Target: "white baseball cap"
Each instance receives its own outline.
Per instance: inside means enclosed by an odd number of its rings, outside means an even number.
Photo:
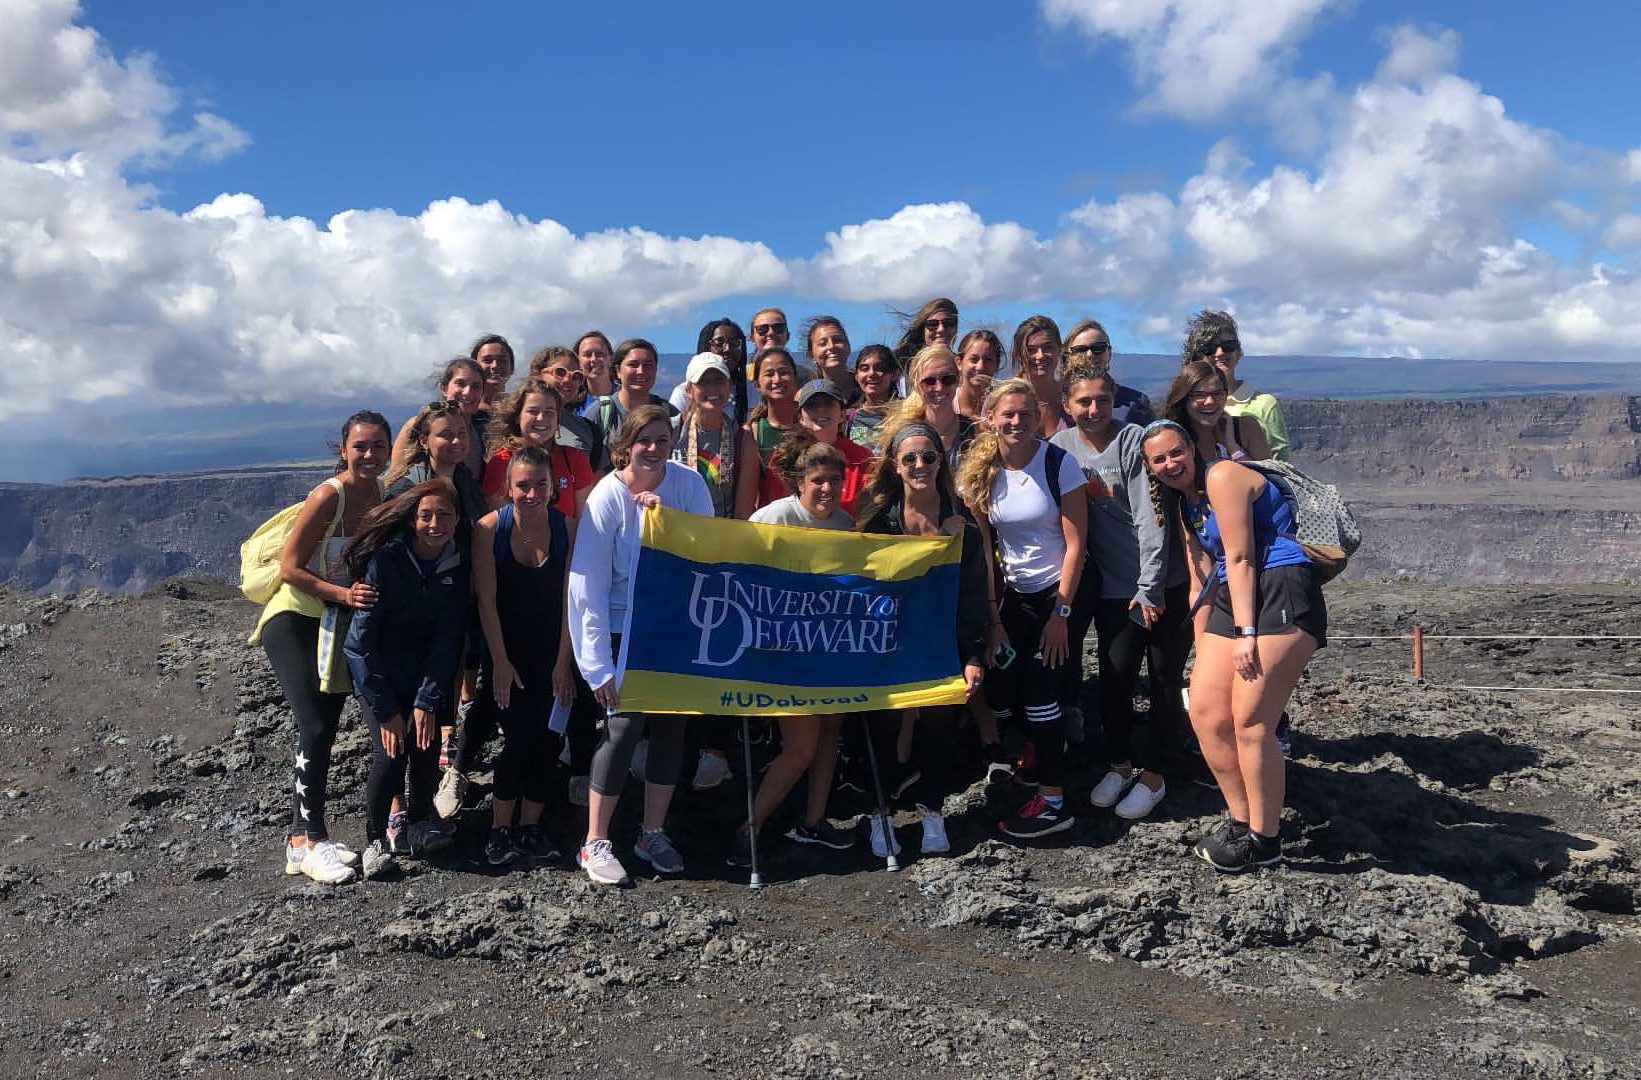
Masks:
[[[708,371],[717,371],[727,379],[731,378],[730,372],[723,358],[713,352],[701,352],[692,357],[687,366],[686,373],[686,380],[691,384],[698,384]]]

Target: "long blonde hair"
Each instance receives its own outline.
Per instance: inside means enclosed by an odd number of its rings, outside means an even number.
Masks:
[[[1020,378],[1009,378],[993,382],[984,402],[982,413],[989,420],[971,442],[961,461],[957,477],[957,491],[979,513],[989,517],[992,510],[992,490],[995,479],[1004,466],[999,438],[989,422],[990,416],[1005,396],[1020,395],[1025,397],[1035,425],[1037,397],[1030,383]]]

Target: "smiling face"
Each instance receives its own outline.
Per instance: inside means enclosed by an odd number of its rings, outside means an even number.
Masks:
[[[1192,448],[1181,433],[1170,428],[1163,428],[1144,440],[1142,451],[1148,470],[1162,483],[1170,488],[1185,493],[1191,493],[1195,482],[1195,465],[1192,455]]]
[[[1066,409],[1073,422],[1085,433],[1096,436],[1105,433],[1111,424],[1114,395],[1109,379],[1091,379],[1079,380],[1071,386],[1065,398]]]
[[[474,358],[482,370],[487,400],[495,400],[504,392],[507,381],[511,378],[514,368],[513,358],[506,346],[500,343],[492,342],[481,347]]]
[[[800,425],[814,434],[820,442],[835,442],[839,432],[843,413],[842,405],[836,398],[824,393],[814,393],[799,410]]]
[[[771,347],[786,347],[791,336],[785,314],[778,309],[764,309],[756,314],[752,320],[750,332],[753,346],[756,350]]]
[[[858,360],[854,370],[855,381],[868,402],[874,405],[880,404],[892,398],[899,369],[891,354],[880,351],[872,351],[863,359]]]
[[[649,393],[654,384],[657,370],[657,357],[648,348],[638,347],[632,349],[622,358],[617,374],[623,390],[633,395],[640,397]]]
[[[581,370],[566,359],[556,359],[542,371],[546,377],[565,400],[569,402],[580,401],[585,389],[585,375]]]
[[[1036,439],[1037,417],[1035,403],[1027,394],[1010,393],[1000,396],[987,416],[987,420],[1005,449],[1017,448]]]
[[[413,550],[419,559],[431,559],[437,557],[443,550],[453,535],[457,518],[456,508],[444,497],[439,495],[424,495],[418,500],[412,523]]]
[[[799,484],[797,495],[802,506],[812,515],[818,517],[828,517],[836,506],[843,482],[842,472],[832,465],[817,465],[805,472]]]
[[[1068,358],[1086,360],[1101,370],[1105,370],[1109,367],[1110,357],[1110,339],[1102,329],[1088,328],[1066,342],[1065,353]]]
[[[1186,399],[1187,411],[1194,423],[1206,428],[1215,428],[1223,414],[1226,397],[1225,382],[1218,374],[1212,377],[1200,379],[1193,385]]]
[[[1053,379],[1060,357],[1060,350],[1052,334],[1045,330],[1040,330],[1028,335],[1024,347],[1024,373],[1026,377],[1034,379]]]
[[[791,360],[783,354],[777,353],[766,356],[760,363],[757,375],[758,388],[763,398],[773,401],[788,401],[794,396],[796,385],[796,372]]]
[[[1234,328],[1225,327],[1218,332],[1198,351],[1197,358],[1209,361],[1219,368],[1225,377],[1227,385],[1235,385],[1236,380],[1235,373],[1242,354],[1240,341]]]
[[[583,374],[589,384],[602,381],[608,377],[611,350],[601,337],[589,336],[581,341],[577,347],[577,359]]]
[[[925,491],[935,487],[942,457],[935,448],[934,442],[926,436],[914,435],[903,439],[894,453],[893,465],[906,491]]]
[[[345,435],[342,447],[342,455],[346,469],[353,476],[360,479],[372,479],[379,476],[389,463],[391,454],[391,438],[386,430],[374,423],[356,423],[349,428]]]
[[[850,352],[850,342],[842,327],[834,323],[820,323],[811,330],[809,344],[809,354],[823,377],[832,378],[847,370],[847,362]]]
[[[465,461],[471,436],[470,426],[465,419],[444,413],[431,419],[422,440],[422,445],[436,469],[453,467]]]
[[[729,400],[731,392],[731,383],[729,378],[719,371],[709,369],[702,374],[698,382],[691,385],[689,393],[695,408],[698,412],[713,413],[723,411]]]
[[[551,504],[556,490],[551,472],[547,466],[521,463],[513,463],[509,468],[508,498],[519,515],[532,513]]]
[[[1001,361],[1001,351],[987,339],[977,339],[970,342],[958,359],[958,369],[964,383],[972,392],[983,397],[999,368]]]
[[[477,411],[485,399],[485,384],[480,373],[464,364],[453,372],[442,388],[445,399],[457,405],[465,415],[470,415]]]
[[[546,447],[552,444],[559,426],[559,412],[557,403],[551,396],[541,393],[532,393],[525,397],[518,417],[520,432],[527,444]]]
[[[959,377],[956,365],[946,353],[937,356],[928,358],[918,368],[916,384],[918,392],[930,411],[942,411],[953,404]]]
[[[631,448],[630,467],[634,473],[646,473],[658,476],[663,472],[672,447],[672,431],[669,423],[658,420],[645,425],[639,432]]]
[[[956,313],[946,310],[938,310],[929,316],[923,326],[923,345],[938,344],[950,346],[956,339],[959,319]]]

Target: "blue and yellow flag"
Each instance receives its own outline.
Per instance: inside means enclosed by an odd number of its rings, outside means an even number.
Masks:
[[[752,523],[658,508],[645,511],[622,656],[621,708],[649,712],[733,715],[808,714],[891,709],[963,702],[965,695],[954,634],[962,537],[898,537]]]

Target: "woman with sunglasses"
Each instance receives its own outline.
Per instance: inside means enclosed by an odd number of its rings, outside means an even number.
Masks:
[[[579,451],[586,457],[596,476],[602,474],[602,445],[591,422],[579,413],[587,397],[585,377],[572,350],[563,346],[547,346],[537,351],[530,362],[529,375],[545,381],[557,391],[562,405],[559,411],[557,431],[554,440],[557,445]]]
[[[956,410],[959,377],[956,359],[950,348],[940,343],[920,349],[907,368],[909,392],[896,414],[903,421],[919,421],[933,428],[939,436],[951,469],[955,470],[978,429],[976,421]]]
[[[926,346],[939,344],[949,347],[956,341],[959,322],[959,311],[954,301],[944,297],[936,297],[927,302],[908,318],[906,327],[894,350],[903,367],[907,366],[915,355]]]
[[[1207,360],[1194,360],[1184,364],[1170,386],[1164,401],[1163,417],[1174,421],[1192,434],[1198,455],[1205,461],[1221,460],[1268,459],[1270,450],[1261,426],[1253,416],[1231,416],[1226,412],[1227,386],[1223,370]]]
[[[1038,314],[1029,317],[1019,324],[1013,336],[1012,356],[1014,377],[1025,380],[1032,388],[1039,411],[1038,435],[1045,440],[1073,425],[1062,407],[1059,380],[1059,369],[1062,356],[1062,338],[1057,324],[1049,316]]]
[[[1001,365],[1004,349],[1001,339],[990,329],[978,328],[966,333],[956,347],[957,362],[960,378],[955,404],[958,413],[975,419],[980,415],[986,395]]]
[[[1224,376],[1228,392],[1224,407],[1226,413],[1234,417],[1249,417],[1257,423],[1266,440],[1269,457],[1288,461],[1290,438],[1279,403],[1273,395],[1256,391],[1236,374],[1243,354],[1235,320],[1226,312],[1212,309],[1198,312],[1189,323],[1182,361],[1205,360],[1219,367]]]
[[[861,394],[857,403],[846,412],[844,425],[846,438],[876,454],[879,430],[896,402],[901,371],[898,360],[886,345],[874,344],[863,347],[857,354],[854,369],[854,382]]]
[[[977,527],[964,516],[943,441],[931,425],[916,420],[897,422],[885,434],[884,457],[861,498],[856,524],[860,532],[920,536],[962,536],[961,560],[954,642],[969,698],[974,701],[984,679],[993,610],[988,600],[989,570],[984,541]],[[922,829],[920,852],[926,856],[950,851],[943,811],[961,706],[936,706],[917,709],[907,765],[917,777],[906,790],[919,812]],[[898,752],[898,740],[888,738],[902,724],[901,712],[874,713],[867,721],[882,760],[892,760],[891,751]],[[873,821],[874,853],[887,846],[888,823]]]
[[[1064,363],[1079,361],[1092,365],[1095,370],[1109,372],[1113,351],[1109,337],[1104,327],[1091,317],[1075,323],[1065,336]],[[1117,383],[1113,377],[1114,396],[1111,414],[1113,422],[1119,426],[1126,423],[1142,426],[1155,418],[1152,404],[1148,396],[1136,389]]]

